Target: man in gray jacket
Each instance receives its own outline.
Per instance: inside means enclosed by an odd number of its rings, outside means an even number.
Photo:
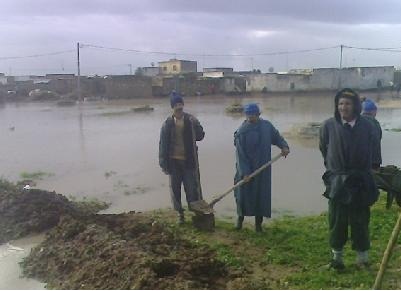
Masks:
[[[170,188],[172,203],[174,208],[178,213],[178,220],[179,224],[184,223],[184,211],[181,201],[181,188],[183,183],[186,195],[186,199],[188,203],[202,199],[199,170],[198,155],[196,141],[201,141],[205,134],[199,121],[193,116],[183,111],[184,105],[184,99],[178,94],[173,91],[170,101],[171,107],[174,113],[166,119],[161,129],[159,147],[159,164],[163,172],[170,176]]]
[[[342,89],[335,97],[335,111],[334,116],[323,123],[320,132],[320,149],[323,156],[326,170],[322,178],[326,186],[325,197],[329,199],[329,209],[328,213],[329,223],[329,242],[334,256],[329,266],[337,270],[341,270],[345,268],[343,261],[343,248],[348,238],[348,228],[350,225],[351,231],[352,249],[357,252],[357,267],[368,267],[368,251],[370,247],[369,231],[370,207],[378,198],[379,193],[372,174],[372,164],[375,159],[378,138],[374,133],[372,125],[367,119],[360,116],[361,110],[361,104],[358,94],[350,89]]]

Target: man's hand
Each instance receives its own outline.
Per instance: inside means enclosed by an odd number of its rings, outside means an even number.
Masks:
[[[162,170],[164,174],[169,175],[170,175],[169,171],[168,170],[163,168]]]
[[[281,155],[285,157],[285,159],[290,152],[289,148],[287,147],[285,147],[281,149]]]

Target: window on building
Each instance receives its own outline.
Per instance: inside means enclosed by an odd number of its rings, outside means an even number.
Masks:
[[[177,71],[177,66],[175,65],[173,65],[173,71]]]
[[[295,85],[292,81],[290,84],[290,89],[293,90],[295,89]]]
[[[163,67],[163,71],[167,71],[167,67]]]

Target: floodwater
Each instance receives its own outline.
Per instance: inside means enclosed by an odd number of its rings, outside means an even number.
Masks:
[[[53,174],[38,181],[37,187],[80,198],[96,198],[113,203],[106,212],[115,213],[134,210],[141,211],[170,207],[168,177],[162,173],[158,165],[158,144],[161,124],[171,112],[168,98],[162,99],[147,99],[130,101],[85,103],[71,107],[59,107],[52,103],[6,104],[0,106],[0,176],[15,181],[19,180],[22,172],[44,172]],[[233,133],[242,122],[244,117],[226,114],[224,109],[239,98],[221,96],[213,98],[202,97],[185,98],[185,110],[199,119],[206,133],[205,139],[198,143],[202,186],[205,200],[210,201],[213,195],[224,192],[233,185],[234,159]],[[317,214],[326,210],[327,202],[321,195],[323,191],[321,176],[323,172],[323,162],[319,151],[314,142],[287,138],[291,151],[287,159],[280,159],[273,166],[273,190],[272,194],[273,216],[284,214]],[[308,122],[321,122],[333,115],[333,98],[325,96],[274,96],[244,98],[242,102],[258,102],[262,110],[262,117],[269,120],[283,133],[290,130],[293,125]],[[401,153],[399,149],[401,133],[384,131],[382,146],[384,164],[401,165]],[[385,128],[401,128],[401,109],[380,109],[377,117]],[[235,216],[235,204],[233,195],[229,195],[215,206],[218,215],[224,217]],[[148,104],[156,109],[152,112],[128,112],[133,106]],[[279,149],[273,149],[273,155],[279,153]],[[9,289],[15,286],[7,285]]]
[[[9,289],[17,290],[32,289],[44,289],[45,284],[32,279],[25,278],[21,277],[22,274],[21,269],[18,263],[25,257],[28,255],[32,247],[39,243],[43,240],[43,235],[38,235],[40,236],[35,236],[13,241],[7,244],[0,245],[0,290]]]
[[[158,165],[158,147],[160,127],[171,110],[167,99],[146,99],[129,102],[99,103],[87,103],[80,106],[59,107],[51,103],[21,104],[7,104],[0,108],[0,176],[15,181],[19,179],[22,172],[44,172],[52,174],[39,181],[37,187],[77,197],[93,197],[113,203],[107,211],[114,213],[133,210],[141,211],[170,206],[168,179],[161,171]],[[199,143],[201,180],[204,196],[207,200],[230,187],[233,183],[234,163],[233,133],[243,120],[242,116],[225,114],[226,109],[236,98],[221,97],[214,99],[203,97],[185,99],[185,109],[199,118],[206,133],[205,139]],[[288,139],[291,150],[289,157],[276,162],[273,167],[273,216],[286,211],[296,214],[309,214],[318,213],[326,209],[326,201],[321,196],[323,189],[321,179],[323,165],[320,153],[313,142]],[[266,98],[246,98],[242,102],[257,101],[263,110],[262,117],[268,119],[283,133],[289,130],[295,124],[314,121],[319,122],[333,115],[332,97],[278,96]],[[401,164],[401,154],[398,147],[401,140],[401,134],[384,131],[383,146],[384,164]],[[381,109],[377,117],[386,128],[401,127],[401,109]],[[217,213],[223,216],[235,215],[235,205],[232,194],[216,205]],[[149,104],[156,109],[152,112],[128,112],[131,108],[141,104]]]

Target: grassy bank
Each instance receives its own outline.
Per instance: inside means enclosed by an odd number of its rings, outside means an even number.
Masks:
[[[278,289],[370,289],[374,282],[376,274],[389,238],[399,213],[398,207],[394,206],[389,210],[385,210],[385,202],[382,198],[372,209],[370,226],[372,247],[370,251],[371,270],[356,270],[355,265],[355,252],[351,250],[349,242],[345,249],[345,263],[347,268],[345,273],[340,274],[331,270],[327,270],[326,266],[331,258],[331,254],[328,245],[328,226],[326,213],[319,216],[301,217],[286,217],[272,221],[265,226],[263,233],[255,233],[252,226],[241,231],[234,231],[232,223],[218,221],[215,233],[211,234],[201,233],[193,229],[189,223],[182,229],[177,230],[197,241],[208,244],[217,251],[220,260],[248,277],[252,278],[249,288]],[[401,239],[399,239],[384,279],[383,288],[390,289],[401,289],[400,273],[401,265]]]

